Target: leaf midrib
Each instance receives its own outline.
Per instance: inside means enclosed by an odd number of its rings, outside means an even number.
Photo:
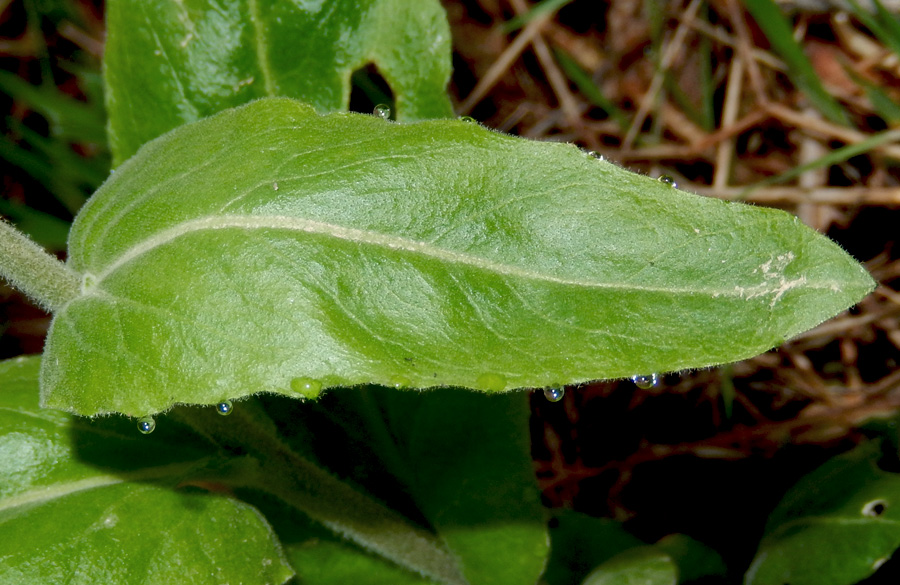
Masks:
[[[167,477],[177,477],[203,463],[203,459],[143,469],[137,472],[118,474],[104,474],[73,481],[55,483],[49,486],[35,487],[17,495],[0,500],[0,514],[7,510],[30,505],[49,502],[78,492],[105,487],[121,483],[145,481]]]
[[[470,254],[438,247],[430,243],[374,231],[348,227],[310,219],[278,215],[214,215],[190,220],[156,233],[125,251],[94,277],[97,286],[121,267],[152,250],[184,236],[197,232],[208,230],[236,228],[247,229],[280,229],[321,235],[352,242],[419,254],[453,264],[460,264],[506,276],[548,283],[597,289],[674,294],[703,294],[714,296],[752,298],[776,293],[780,297],[789,290],[798,286],[809,288],[834,288],[832,283],[811,283],[804,279],[789,282],[777,281],[763,281],[753,287],[752,295],[747,287],[740,288],[666,287],[648,286],[631,283],[602,282],[575,278],[564,278],[509,264],[505,264]]]

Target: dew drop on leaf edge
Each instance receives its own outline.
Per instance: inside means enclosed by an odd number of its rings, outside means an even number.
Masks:
[[[317,398],[322,389],[322,382],[313,378],[299,377],[291,380],[290,384],[291,390],[302,395],[307,398],[312,399]]]
[[[648,375],[636,375],[631,378],[632,382],[639,388],[644,390],[649,389],[657,385],[659,381],[659,376],[655,373]]]
[[[660,175],[657,180],[663,183],[668,185],[673,188],[677,188],[677,184],[674,178],[668,175]]]
[[[217,413],[222,416],[226,416],[230,415],[233,411],[233,404],[230,400],[226,400],[216,404],[215,408]]]
[[[506,378],[500,374],[486,373],[479,376],[476,381],[476,387],[483,390],[497,392],[504,390],[506,386]]]
[[[565,387],[550,387],[543,390],[544,397],[550,402],[558,402],[562,400],[565,394]]]
[[[379,104],[374,107],[373,111],[373,115],[378,118],[385,120],[389,120],[391,116],[392,112],[390,106],[386,104]]]
[[[391,377],[390,383],[390,387],[397,389],[401,389],[408,388],[412,386],[412,381],[408,378],[402,375],[396,375]]]
[[[458,119],[463,122],[470,123],[477,123],[476,119],[471,116],[460,116]]]
[[[143,434],[149,434],[153,432],[156,427],[156,423],[153,417],[147,416],[139,419],[137,425],[139,432]]]

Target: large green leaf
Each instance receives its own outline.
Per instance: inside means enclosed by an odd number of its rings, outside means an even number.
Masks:
[[[320,115],[292,100],[271,98],[182,127],[149,144],[111,177],[77,217],[70,236],[69,265],[83,276],[82,293],[55,314],[42,371],[42,404],[88,415],[109,412],[143,415],[164,410],[177,402],[209,404],[262,391],[310,397],[323,387],[370,383],[413,387],[458,386],[497,391],[706,366],[755,356],[846,308],[872,290],[873,282],[863,268],[834,244],[784,212],[700,197],[596,159],[570,145],[532,142],[491,132],[475,124],[451,120],[398,124],[359,114]]]
[[[148,441],[129,423],[125,429],[37,408],[38,362],[37,358],[0,362],[0,543],[0,582],[5,584],[182,583],[219,583],[272,584],[286,582],[293,574],[269,525],[254,508],[234,499],[177,486],[182,478],[192,469],[204,464],[204,451],[188,442],[166,442],[166,432]],[[104,461],[105,469],[87,461]]]
[[[516,585],[536,583],[543,572],[549,552],[547,524],[534,475],[527,431],[530,411],[528,397],[520,394],[484,395],[458,390],[422,393],[412,419],[395,417],[392,435],[403,437],[413,478],[412,492],[422,510],[459,562],[463,574],[470,585]],[[413,396],[403,393],[407,401]]]
[[[356,585],[433,585],[435,582],[401,568],[393,563],[369,554],[345,542],[341,542],[333,538],[318,536],[301,543],[286,546],[286,552],[293,565],[297,567],[302,576],[300,583],[304,585],[345,585],[349,583]]]
[[[724,575],[726,570],[723,560],[715,551],[683,534],[671,534],[650,547],[625,530],[621,523],[605,518],[594,518],[573,511],[563,510],[554,515],[551,532],[552,554],[544,579],[550,585],[617,583],[637,583],[652,585],[657,583],[692,582],[708,577]]]
[[[607,561],[592,571],[581,585],[675,585],[679,582],[677,565],[671,556],[655,547],[645,546],[627,550]]]
[[[397,119],[410,120],[452,116],[452,109],[445,90],[451,73],[449,25],[438,0],[278,0],[263,2],[256,0],[158,2],[151,0],[113,0],[108,3],[106,52],[104,60],[110,142],[116,166],[135,153],[142,144],[176,127],[264,96],[284,96],[303,100],[323,112],[347,109],[350,95],[350,75],[357,69],[373,62],[394,92]]]
[[[628,549],[643,546],[643,542],[625,530],[621,523],[607,518],[596,518],[568,510],[561,510],[556,512],[550,525],[551,547],[551,554],[544,578],[549,585],[567,585],[580,582],[590,573],[593,568]]]
[[[900,474],[880,470],[877,463],[881,453],[876,443],[867,443],[846,454],[836,457],[800,480],[788,493],[770,517],[765,535],[755,558],[745,576],[745,585],[852,585],[871,575],[900,548]]]

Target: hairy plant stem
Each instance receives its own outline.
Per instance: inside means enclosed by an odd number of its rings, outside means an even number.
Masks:
[[[7,222],[0,220],[0,276],[49,312],[55,312],[80,293],[80,279],[74,271],[51,255],[25,235]]]
[[[263,409],[254,401],[243,401],[235,406],[234,414],[226,418],[210,414],[192,413],[188,416],[180,415],[177,410],[170,413],[228,451],[239,450],[250,456],[239,460],[230,477],[220,478],[232,485],[255,489],[271,494],[347,539],[407,569],[448,585],[466,585],[466,581],[459,571],[456,561],[435,535],[417,526],[397,512],[338,478],[296,452],[279,438],[277,429]]]
[[[415,526],[406,518],[364,493],[357,490],[306,459],[290,452],[281,452],[278,456],[263,463],[260,467],[257,486],[249,486],[271,493],[343,537],[407,569],[448,585],[463,585],[467,582],[460,573],[456,561],[435,535]]]

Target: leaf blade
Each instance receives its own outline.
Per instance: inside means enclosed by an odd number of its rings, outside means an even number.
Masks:
[[[348,108],[351,72],[374,62],[395,92],[398,119],[412,120],[452,116],[452,108],[445,91],[450,75],[450,30],[439,1],[425,0],[412,4],[395,0],[379,0],[295,3],[245,0],[228,4],[203,0],[149,6],[138,0],[117,0],[110,3],[107,19],[108,30],[104,72],[106,85],[110,141],[116,166],[134,154],[142,144],[176,127],[265,96],[288,96],[306,101],[324,113]]]
[[[314,378],[328,387],[373,383],[391,386],[399,377],[412,387],[463,386],[489,391],[542,386],[717,364],[753,356],[845,309],[870,291],[873,283],[863,268],[832,243],[783,212],[699,197],[595,159],[570,146],[523,141],[455,120],[396,125],[370,116],[343,114],[320,116],[290,100],[270,98],[182,128],[152,143],[113,176],[77,218],[70,240],[70,264],[85,276],[84,294],[56,316],[48,342],[42,389],[44,404],[88,414],[113,410],[143,416],[179,402],[209,403],[266,390],[290,395],[294,377]]]
[[[513,585],[539,582],[549,555],[549,537],[545,515],[533,471],[530,444],[522,430],[527,429],[530,412],[528,396],[518,395],[485,396],[460,390],[420,393],[414,422],[395,420],[394,435],[404,437],[408,450],[409,463],[415,474],[413,493],[422,510],[457,559],[466,581],[472,585]],[[393,393],[398,399],[408,393]]]
[[[247,583],[283,583],[294,575],[268,525],[255,509],[237,500],[174,489],[180,477],[204,462],[189,441],[180,443],[181,450],[144,438],[129,424],[133,436],[120,434],[115,425],[92,423],[57,412],[37,408],[38,358],[21,358],[0,363],[0,470],[0,540],[5,544],[0,564],[0,581],[7,583],[33,583],[157,582],[219,583],[232,580]]]
[[[860,445],[851,451],[837,456],[803,477],[793,486],[771,514],[759,549],[744,578],[745,585],[764,585],[788,582],[799,584],[849,585],[866,579],[894,554],[900,544],[900,514],[893,504],[900,490],[900,475],[879,469],[878,463],[881,453],[878,443],[873,441]],[[817,551],[813,556],[807,553],[811,550]]]

